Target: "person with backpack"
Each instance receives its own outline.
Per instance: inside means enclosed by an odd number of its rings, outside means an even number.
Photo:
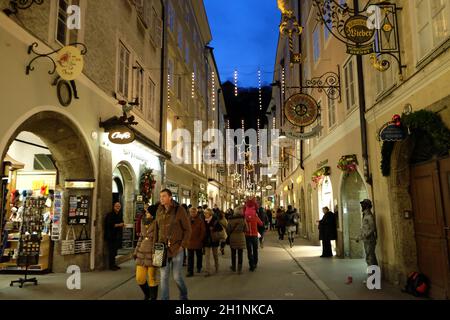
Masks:
[[[369,199],[365,199],[360,202],[363,214],[362,223],[360,234],[357,239],[357,242],[363,240],[366,257],[366,262],[368,266],[379,265],[376,257],[375,251],[377,240],[377,234],[376,223],[375,218],[371,210],[372,208],[372,203]]]
[[[247,200],[245,205],[244,214],[245,220],[247,224],[246,239],[246,244],[250,271],[254,271],[257,267],[258,261],[258,226],[263,226],[263,222],[258,218],[257,211],[258,207],[256,201],[252,199]]]
[[[286,229],[288,237],[290,248],[292,248],[293,247],[296,230],[296,226],[298,222],[298,214],[293,210],[291,205],[288,205],[288,210],[286,214]]]

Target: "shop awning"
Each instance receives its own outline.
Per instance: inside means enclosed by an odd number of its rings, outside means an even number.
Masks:
[[[12,167],[13,170],[23,169],[25,166],[26,165],[14,159],[10,156],[7,153],[3,161],[6,164]]]

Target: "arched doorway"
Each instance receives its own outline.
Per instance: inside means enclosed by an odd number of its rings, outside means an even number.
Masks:
[[[341,185],[342,224],[343,234],[344,256],[351,258],[364,258],[364,251],[362,243],[356,241],[361,229],[361,222],[362,216],[360,204],[360,201],[368,198],[368,192],[364,183],[360,175],[357,171],[355,171],[343,177]]]
[[[443,154],[436,154],[433,150],[433,141],[427,133],[418,131],[405,140],[394,144],[391,160],[391,172],[388,187],[389,197],[391,208],[391,220],[395,230],[394,237],[394,247],[400,273],[405,277],[412,270],[418,270],[428,276],[431,282],[430,297],[438,299],[448,299],[450,295],[450,269],[449,265],[450,255],[450,235],[447,229],[450,223],[450,158]],[[408,212],[413,213],[409,217],[405,216]]]
[[[10,148],[20,134],[26,133],[37,137],[42,145],[39,147],[44,147],[48,149],[57,172],[56,174],[55,185],[64,188],[66,180],[74,180],[95,181],[94,165],[90,151],[85,139],[72,120],[62,114],[51,111],[45,111],[34,114],[17,127],[9,139],[4,150],[2,150],[2,173],[5,173],[5,159]],[[82,271],[89,271],[91,254],[61,255],[61,240],[50,241],[51,248],[50,252],[51,270],[55,272],[65,272],[70,264],[79,266]],[[95,194],[95,190],[89,190],[90,198],[89,210],[87,218],[87,225],[88,235],[91,235],[90,228],[94,215],[95,202],[93,198]],[[61,219],[60,239],[65,239],[68,229],[67,218],[64,212]],[[69,204],[69,189],[64,189],[63,208],[68,208]],[[81,232],[81,226],[76,225],[74,228],[77,235]],[[37,161],[43,163],[44,157],[37,157]]]
[[[135,207],[135,187],[136,189],[135,175],[131,167],[128,163],[121,161],[116,167],[113,172],[113,201],[119,201],[122,206],[122,210],[125,224],[134,224],[135,214],[134,215]]]
[[[331,180],[329,176],[325,176],[323,180],[320,184],[318,189],[319,203],[319,220],[323,218],[323,213],[322,209],[323,207],[327,207],[331,210],[333,210],[334,206],[333,205],[333,192]]]

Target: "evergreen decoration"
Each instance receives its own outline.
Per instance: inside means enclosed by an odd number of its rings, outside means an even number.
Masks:
[[[357,156],[353,154],[354,155],[348,155],[342,156],[338,163],[337,168],[344,172],[346,176],[347,175],[357,170],[358,161],[357,160]]]
[[[315,190],[320,183],[321,183],[325,176],[329,176],[331,174],[331,170],[329,166],[326,166],[319,169],[312,174],[312,181],[314,184],[314,188]]]
[[[141,176],[140,181],[140,194],[143,198],[144,203],[149,203],[152,198],[154,188],[155,190],[156,180],[152,169],[145,169]]]
[[[402,114],[401,121],[402,126],[408,129],[409,135],[414,136],[418,134],[425,134],[429,136],[433,144],[432,148],[434,153],[439,156],[443,156],[448,154],[450,149],[450,130],[446,127],[439,114],[424,109],[408,114]],[[382,174],[386,177],[390,175],[391,157],[395,143],[396,142],[385,141],[382,146],[381,154],[382,152],[381,168]]]

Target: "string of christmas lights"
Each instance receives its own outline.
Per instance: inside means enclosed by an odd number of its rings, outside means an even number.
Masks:
[[[284,96],[285,92],[285,69],[283,66],[282,71],[281,87],[282,93]]]
[[[212,93],[212,111],[215,111],[216,97],[216,88],[215,77],[215,73],[216,72],[212,71],[211,77],[211,81],[212,89],[211,87]]]
[[[236,69],[234,72],[234,92],[235,96],[238,96],[238,72]]]
[[[195,74],[196,73],[192,72],[191,85],[191,96],[193,100],[195,97]]]
[[[259,97],[259,108],[261,112],[262,110],[262,93],[261,76],[261,70],[258,70],[258,81]]]

